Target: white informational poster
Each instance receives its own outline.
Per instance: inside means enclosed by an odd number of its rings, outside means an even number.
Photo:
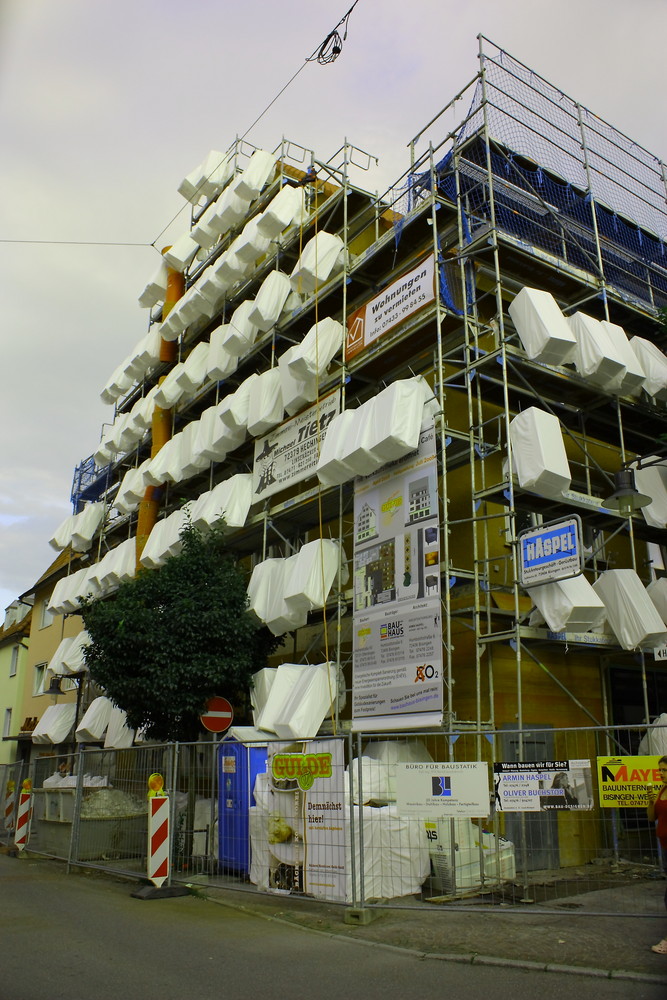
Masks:
[[[574,810],[585,811],[593,809],[593,793],[590,759],[567,760],[538,762],[497,762],[493,763],[495,806],[498,811],[509,812],[535,812],[555,810]]]
[[[441,817],[486,817],[490,811],[488,763],[484,762],[427,762],[423,763],[400,763],[396,765],[396,781],[397,807],[399,814],[419,816],[425,819],[437,819]]]
[[[339,740],[314,740],[297,743],[270,745],[268,756],[268,775],[270,790],[270,806],[266,815],[269,855],[269,884],[270,888],[309,893],[318,898],[342,901],[346,899],[345,852],[346,834],[343,743]]]
[[[332,419],[340,412],[340,394],[336,392],[325,397],[311,407],[288,420],[266,435],[255,442],[253,470],[253,503],[270,496],[315,474],[322,443]]]
[[[443,703],[442,632],[440,596],[440,548],[435,427],[431,426],[422,431],[418,450],[405,458],[382,468],[377,474],[355,481],[353,663],[353,728],[403,728],[440,724]]]

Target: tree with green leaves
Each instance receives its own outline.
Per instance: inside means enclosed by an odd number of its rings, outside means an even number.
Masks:
[[[182,532],[183,552],[169,559],[159,570],[142,570],[133,581],[122,584],[113,596],[105,600],[86,600],[82,605],[83,621],[92,641],[85,654],[91,678],[127,716],[128,725],[159,741],[195,741],[201,729],[199,718],[209,698],[218,694],[228,698],[236,708],[247,701],[251,675],[266,665],[267,657],[282,641],[256,622],[247,610],[246,578],[225,546],[221,524],[205,536],[189,523]]]

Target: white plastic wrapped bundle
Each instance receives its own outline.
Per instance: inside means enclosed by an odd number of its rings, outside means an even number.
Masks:
[[[267,667],[260,670],[252,675],[250,689],[250,698],[254,725],[256,725],[257,720],[266,702],[267,698],[275,679],[277,672],[277,668],[269,668]]]
[[[79,674],[87,672],[88,668],[85,659],[85,651],[91,643],[91,638],[89,634],[86,630],[81,630],[73,639],[71,644],[62,657],[62,664],[63,674],[67,676]]]
[[[109,448],[107,442],[100,442],[93,456],[95,464],[98,468],[103,468],[112,461],[115,452]]]
[[[166,263],[163,259],[151,276],[139,297],[139,305],[143,308],[151,308],[159,302],[163,301],[166,293],[167,285],[167,267]]]
[[[308,616],[300,611],[293,612],[286,606],[283,595],[286,571],[290,571],[296,556],[288,559],[267,559],[255,566],[248,587],[249,610],[275,634],[279,635],[291,628],[295,628],[304,624]]]
[[[179,445],[178,435],[175,435],[165,443],[154,457],[150,459],[149,463],[144,473],[144,481],[147,486],[158,486],[168,481],[173,482],[171,475],[171,471],[176,461],[176,456]]]
[[[89,550],[93,539],[99,530],[104,520],[105,512],[105,504],[102,502],[88,503],[75,517],[75,522],[72,529],[71,542],[72,549],[77,552],[85,552]]]
[[[576,346],[576,340],[566,320],[551,293],[537,289],[523,287],[509,306],[509,313],[528,358],[547,364],[560,365],[572,359]]]
[[[227,285],[228,288],[232,288],[235,284],[245,277],[246,273],[249,268],[236,254],[234,250],[234,243],[221,256],[216,263],[216,272]]]
[[[151,462],[150,458],[145,460],[136,468],[129,469],[124,475],[115,498],[113,506],[122,514],[134,512],[145,495],[146,483],[144,477]]]
[[[201,248],[210,249],[216,243],[219,237],[219,233],[211,226],[210,222],[216,211],[216,207],[213,203],[201,215],[191,230],[191,237]]]
[[[105,749],[124,749],[132,746],[134,738],[134,731],[127,726],[127,717],[125,712],[112,704],[104,745]]]
[[[193,260],[199,249],[199,245],[192,238],[189,233],[184,233],[179,237],[169,249],[165,251],[163,256],[169,267],[179,272],[183,272]]]
[[[284,598],[288,607],[307,611],[324,606],[337,575],[340,556],[340,546],[336,541],[329,539],[317,539],[303,545],[297,555],[289,575],[285,577]]]
[[[57,550],[64,550],[70,543],[72,534],[76,521],[76,515],[72,514],[67,517],[63,520],[55,531],[53,535],[49,540],[51,547]]]
[[[640,510],[647,524],[660,528],[667,528],[667,459],[657,462],[657,456],[646,458],[648,462],[655,461],[655,464],[649,465],[639,468],[634,463],[635,484],[638,491],[650,497],[652,502]]]
[[[599,385],[607,386],[624,376],[626,368],[614,344],[600,321],[582,312],[578,311],[568,318],[568,324],[576,340],[576,344],[573,359],[577,372]]]
[[[248,433],[254,437],[260,436],[277,425],[283,419],[284,411],[282,399],[280,371],[277,366],[260,374],[250,387],[250,394],[248,414]]]
[[[244,300],[235,310],[232,315],[224,342],[224,346],[226,350],[238,357],[243,357],[250,349],[254,343],[259,329],[250,321],[250,314],[253,308],[253,300]]]
[[[180,553],[182,549],[182,540],[180,535],[185,523],[185,513],[184,509],[179,509],[154,525],[141,555],[140,562],[147,569],[157,569],[166,563],[168,559]]]
[[[329,279],[333,272],[343,266],[344,243],[342,239],[336,235],[322,231],[310,240],[306,245],[291,275],[291,283],[294,290],[301,293],[312,293],[319,286]]]
[[[66,672],[63,666],[63,659],[73,642],[73,637],[64,637],[60,642],[53,655],[48,663],[47,670],[56,675],[63,676]]]
[[[209,466],[210,460],[204,455],[197,451],[198,438],[200,427],[199,421],[190,421],[183,429],[180,435],[180,440],[178,452],[178,464],[175,481],[181,482],[190,478]]]
[[[178,191],[186,200],[195,206],[204,197],[210,198],[215,197],[231,177],[233,170],[233,157],[212,149],[207,155],[202,162],[185,177],[178,187]]]
[[[372,462],[376,467],[401,458],[418,447],[425,406],[434,396],[425,378],[417,377],[412,379],[399,380],[389,385],[373,401],[372,414],[366,434],[366,439]]]
[[[630,569],[604,571],[593,585],[595,591],[605,604],[608,622],[622,649],[630,650],[641,646],[654,647],[667,641],[667,624],[662,619],[636,572]]]
[[[667,399],[667,358],[652,342],[640,337],[633,337],[630,343],[645,373],[645,380],[644,387],[649,395],[660,401]]]
[[[94,699],[84,714],[75,731],[76,742],[96,742],[101,741],[105,733],[111,716],[112,704],[108,698],[101,696]]]
[[[337,664],[330,662],[310,666],[302,673],[276,713],[273,722],[273,730],[280,739],[311,739],[316,736],[323,721],[335,700],[337,688]]]
[[[221,306],[226,294],[232,286],[232,282],[221,274],[217,266],[219,262],[217,259],[214,264],[208,267],[198,281],[197,287],[201,295],[207,299],[213,309],[217,311]]]
[[[131,409],[128,424],[129,429],[136,434],[138,440],[144,433],[151,428],[153,414],[158,386],[153,386],[146,395],[137,401]]]
[[[513,468],[521,487],[549,496],[556,496],[571,486],[571,475],[558,418],[535,407],[530,407],[512,419],[510,426],[510,434]]]
[[[250,268],[254,265],[258,258],[264,255],[269,250],[270,244],[270,240],[260,234],[257,227],[257,217],[255,217],[246,224],[241,233],[234,242],[233,247],[234,251],[240,260]]]
[[[176,309],[172,309],[167,317],[161,323],[159,327],[161,338],[170,342],[178,339],[180,335],[184,332],[186,325],[185,316]]]
[[[215,207],[215,212],[211,216],[209,224],[213,230],[222,236],[244,219],[248,211],[249,205],[249,199],[241,196],[238,190],[238,181],[232,181],[219,198]]]
[[[601,627],[606,616],[605,605],[585,577],[582,575],[572,578],[545,584],[538,587],[528,588],[527,592],[551,630],[555,632],[584,632]]]
[[[277,323],[290,292],[290,282],[288,276],[278,271],[271,271],[262,284],[253,303],[253,307],[249,315],[249,319],[260,331],[267,332]]]
[[[240,473],[217,485],[210,491],[201,495],[192,505],[190,514],[193,525],[203,531],[211,527],[220,517],[224,518],[225,529],[231,531],[244,526],[252,501],[252,474]]]
[[[61,703],[48,706],[39,720],[32,733],[32,743],[37,744],[51,744],[58,745],[65,742],[75,721],[76,711],[76,703]]]
[[[278,360],[278,367],[280,374],[283,403],[286,413],[291,416],[295,414],[308,403],[314,401],[317,397],[317,380],[316,376],[310,376],[306,379],[300,379],[293,376],[290,367],[290,362],[294,357],[297,346],[289,347]]]
[[[155,405],[163,409],[170,409],[181,399],[184,394],[184,388],[179,382],[179,378],[183,372],[185,367],[183,362],[178,362],[168,373],[163,382],[161,382],[154,398]]]
[[[257,149],[251,156],[240,177],[236,182],[236,192],[249,201],[256,199],[266,185],[273,176],[277,155],[268,151]]]
[[[274,681],[268,693],[266,702],[256,722],[257,727],[268,732],[274,732],[275,720],[300,677],[309,667],[304,664],[298,664],[284,663],[278,666]]]
[[[225,340],[229,332],[227,325],[220,325],[211,332],[206,375],[208,379],[216,381],[224,379],[235,372],[238,366],[238,357],[225,347]]]
[[[112,404],[122,395],[130,389],[133,384],[133,378],[124,371],[124,366],[121,365],[116,368],[104,387],[100,395],[101,401],[107,404]]]
[[[622,395],[634,393],[643,387],[645,380],[645,375],[641,364],[623,328],[616,324],[602,320],[602,326],[612,342],[625,367],[625,372],[621,373],[617,379],[613,381],[609,387],[611,391]]]
[[[317,475],[320,482],[326,486],[342,484],[354,476],[354,472],[345,461],[349,439],[359,419],[357,410],[348,409],[334,417],[329,426],[321,450],[317,468]]]
[[[206,341],[200,341],[193,349],[184,361],[182,369],[176,378],[177,384],[183,388],[185,395],[190,395],[196,392],[204,382],[207,374],[209,345]]]
[[[301,343],[296,345],[294,353],[290,361],[290,370],[295,378],[306,379],[310,376],[322,377],[333,357],[342,349],[344,332],[342,324],[328,316],[313,325]]]
[[[225,397],[218,405],[218,415],[223,424],[234,433],[247,432],[249,411],[250,395],[252,386],[259,376],[255,373],[251,373],[240,385],[235,392]]]
[[[294,221],[300,221],[304,213],[304,190],[290,185],[285,185],[271,201],[263,213],[259,216],[257,224],[258,230],[265,238],[273,240],[279,237],[283,231],[289,227]]]
[[[239,446],[245,438],[245,430],[239,430],[233,431],[220,420],[219,413],[220,404],[216,404],[203,412],[199,422],[198,432],[194,442],[195,453],[208,463],[223,461],[227,454]]]
[[[91,567],[85,567],[57,581],[49,600],[49,610],[54,614],[66,614],[74,612],[79,606],[79,597],[87,596],[89,592],[86,588],[86,583]]]
[[[662,620],[667,623],[667,578],[660,578],[652,581],[646,588],[648,594],[653,604]]]

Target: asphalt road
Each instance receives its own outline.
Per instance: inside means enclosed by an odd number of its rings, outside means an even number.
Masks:
[[[366,1000],[387,1000],[436,996],[464,996],[469,1000],[511,996],[513,1000],[556,1000],[577,994],[577,1000],[664,1000],[664,987],[638,982],[616,981],[498,967],[468,966],[435,959],[422,959],[399,950],[320,934],[192,896],[144,901],[132,897],[136,884],[78,871],[67,875],[63,866],[41,860],[0,856],[0,1000],[218,1000],[221,996],[243,1000],[279,1000],[283,997],[329,1000],[359,996]]]

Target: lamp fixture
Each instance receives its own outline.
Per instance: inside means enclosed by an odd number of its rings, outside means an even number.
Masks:
[[[615,492],[603,502],[604,507],[613,510],[617,510],[623,517],[631,517],[634,511],[646,506],[652,502],[652,498],[639,492],[636,488],[634,471],[629,468],[623,468],[614,474],[614,480]]]

